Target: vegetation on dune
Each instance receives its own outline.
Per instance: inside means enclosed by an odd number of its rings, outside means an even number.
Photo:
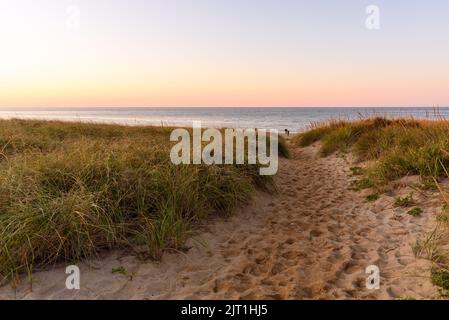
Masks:
[[[170,160],[170,128],[163,128],[16,120],[1,120],[0,128],[0,278],[14,279],[21,271],[30,273],[39,268],[60,261],[73,262],[97,254],[100,250],[115,248],[144,248],[147,255],[158,259],[166,248],[181,249],[194,224],[214,212],[228,214],[239,204],[248,200],[256,187],[272,188],[272,178],[259,176],[259,165],[173,165]],[[280,153],[288,154],[288,150],[280,147]]]
[[[449,121],[444,119],[432,120],[400,119],[388,119],[379,117],[362,119],[357,121],[339,121],[335,120],[320,124],[315,124],[307,131],[294,137],[293,142],[298,145],[304,147],[320,140],[320,156],[327,156],[335,152],[352,152],[358,162],[366,162],[364,168],[358,167],[351,168],[352,176],[360,176],[354,183],[351,189],[358,190],[368,188],[375,188],[376,194],[366,196],[368,201],[375,201],[377,193],[381,192],[389,182],[410,175],[420,175],[423,181],[422,189],[438,189],[441,193],[446,204],[443,208],[442,213],[437,219],[437,225],[434,230],[416,243],[414,250],[417,256],[424,256],[433,262],[432,282],[443,289],[442,295],[448,298],[449,282],[448,272],[449,262],[449,227],[447,215],[447,209],[449,205],[449,197],[445,187],[440,184],[441,179],[449,177]],[[413,217],[420,217],[423,213],[423,209],[415,207],[416,203],[412,193],[407,196],[396,198],[394,205],[398,207],[410,208],[405,212]]]
[[[414,205],[416,204],[413,198],[413,193],[410,193],[410,194],[404,197],[399,197],[395,199],[395,206],[405,207],[409,207]]]
[[[371,194],[367,196],[366,199],[368,202],[372,202],[377,200],[379,197],[379,195],[377,194]]]
[[[422,208],[416,207],[412,209],[407,212],[407,214],[408,214],[414,217],[420,217],[423,212]]]
[[[447,270],[441,269],[439,270],[432,270],[432,283],[446,290],[449,290],[449,273]]]
[[[278,143],[278,151],[279,155],[285,158],[290,158],[290,152],[287,146],[287,144],[285,140],[282,136],[279,136]]]
[[[294,142],[300,146],[307,146],[317,141],[321,141],[320,154],[326,156],[336,151],[343,152],[352,151],[359,161],[375,160],[371,166],[363,172],[365,187],[378,186],[407,175],[412,175],[416,174],[428,179],[445,175],[445,170],[449,165],[449,122],[442,120],[436,121],[426,120],[404,119],[369,118],[356,121],[332,121],[321,124],[315,124],[310,130],[295,137]]]

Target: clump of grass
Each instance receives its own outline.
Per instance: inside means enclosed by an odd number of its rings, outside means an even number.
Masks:
[[[434,177],[429,177],[425,176],[420,178],[422,178],[422,181],[420,185],[419,186],[420,189],[426,191],[437,191],[438,189],[437,183],[435,181]]]
[[[412,209],[407,212],[407,214],[408,214],[414,217],[420,217],[423,212],[422,208],[416,207]]]
[[[354,191],[358,191],[374,187],[374,184],[372,180],[368,178],[363,178],[359,180],[357,180],[352,182],[351,185],[350,189]]]
[[[315,128],[304,133],[298,135],[294,137],[293,141],[299,145],[299,146],[304,147],[308,146],[322,139],[322,137],[326,135],[329,131],[330,133],[330,128],[324,127],[324,126],[319,128]]]
[[[319,153],[323,156],[328,156],[336,151],[347,152],[349,148],[360,133],[359,129],[360,128],[348,125],[346,126],[342,126],[335,129],[322,138],[322,145]]]
[[[210,214],[229,215],[237,205],[247,202],[257,187],[273,191],[273,178],[258,175],[259,165],[173,165],[170,160],[170,128],[138,127],[111,125],[15,120],[1,120],[0,125],[0,147],[3,151],[0,161],[0,278],[15,279],[19,273],[26,272],[30,274],[35,270],[59,262],[74,262],[97,255],[103,249],[145,247],[150,257],[160,258],[165,249],[179,250],[195,225]]]
[[[397,197],[394,204],[397,206],[404,207],[408,207],[412,206],[416,204],[415,200],[413,198],[413,193],[410,193],[410,194],[404,197]]]
[[[364,174],[364,169],[360,167],[352,167],[350,168],[352,176],[360,176]]]
[[[371,194],[367,196],[366,199],[367,201],[372,202],[378,200],[379,196],[378,194]]]
[[[446,290],[449,290],[449,271],[448,271],[444,269],[433,269],[431,273],[431,279],[433,284]]]
[[[437,216],[437,221],[445,223],[449,222],[449,215],[447,213],[443,213]]]
[[[128,272],[125,267],[121,266],[117,267],[111,269],[113,270],[111,270],[113,274],[117,274],[126,275],[124,276],[128,275]]]
[[[279,135],[278,138],[278,149],[279,155],[285,158],[290,158],[290,152],[288,148],[287,144],[284,138],[285,137],[283,137]]]
[[[443,204],[441,212],[437,217],[437,221],[444,223],[445,223],[449,222],[449,205],[445,203],[446,204]]]
[[[292,141],[301,146],[306,146],[317,141],[321,141],[320,152],[321,156],[327,156],[337,151],[342,152],[353,151],[358,161],[373,160],[371,165],[362,173],[363,178],[369,180],[371,185],[376,186],[384,185],[391,181],[407,175],[419,175],[426,181],[432,181],[432,178],[444,175],[444,168],[449,166],[449,138],[449,123],[444,120],[435,121],[427,120],[401,119],[389,119],[379,117],[363,119],[356,121],[335,121],[313,126],[310,130],[295,137]]]

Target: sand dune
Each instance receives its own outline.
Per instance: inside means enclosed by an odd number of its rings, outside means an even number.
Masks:
[[[32,289],[25,278],[15,291],[7,285],[0,288],[0,298],[39,299],[187,299],[393,299],[405,296],[416,298],[433,298],[438,296],[438,291],[430,282],[430,262],[415,258],[412,249],[415,241],[432,229],[440,202],[437,194],[415,194],[424,212],[421,217],[412,217],[406,214],[406,209],[393,207],[394,196],[407,194],[415,179],[406,179],[399,183],[391,195],[383,195],[375,202],[365,201],[367,193],[350,191],[350,161],[336,156],[321,158],[316,156],[317,146],[303,149],[292,147],[292,160],[282,159],[278,177],[279,193],[273,196],[259,193],[254,202],[227,219],[214,219],[202,228],[196,240],[189,240],[187,253],[166,253],[161,262],[142,261],[121,252],[116,252],[89,263],[81,263],[81,291],[70,291],[65,288],[66,270],[63,266],[34,274]],[[369,265],[377,265],[382,273],[380,290],[368,290],[365,285],[365,268]],[[125,267],[127,274],[112,273],[112,268]]]

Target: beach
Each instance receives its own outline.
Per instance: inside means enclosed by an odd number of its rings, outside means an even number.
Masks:
[[[0,1],[0,98],[0,302],[7,299],[13,310],[40,313],[39,306],[19,309],[15,300],[76,300],[73,314],[92,315],[90,308],[128,318],[141,307],[144,313],[163,314],[170,318],[277,318],[282,312],[300,317],[309,306],[315,316],[325,312],[348,315],[387,313],[385,308],[371,305],[370,300],[449,300],[449,44],[445,41],[449,28],[449,1],[380,1],[371,4],[364,1],[238,0],[207,1],[195,0],[108,1],[82,0],[59,1],[5,0]],[[401,314],[428,312],[428,308],[400,303]],[[131,307],[120,305],[128,300],[140,300]],[[44,315],[53,308],[44,302]],[[333,300],[351,300],[340,304]]]
[[[320,142],[301,149],[289,139],[290,159],[280,158],[279,174],[274,178],[279,191],[273,195],[259,190],[253,200],[240,208],[230,217],[211,217],[198,226],[197,233],[186,242],[185,250],[165,251],[161,261],[142,260],[126,251],[103,252],[99,257],[81,262],[81,290],[67,290],[65,286],[66,274],[64,265],[56,265],[33,275],[31,285],[24,276],[14,291],[8,284],[0,288],[0,299],[301,299],[430,299],[439,297],[438,290],[431,282],[431,261],[416,256],[414,249],[415,243],[434,229],[437,215],[441,210],[441,198],[438,192],[430,191],[415,192],[415,200],[424,211],[419,217],[410,216],[405,208],[394,206],[395,198],[409,194],[421,183],[419,176],[410,176],[396,181],[389,192],[381,195],[374,201],[367,201],[370,190],[357,191],[350,189],[355,178],[352,174],[353,160],[350,154],[334,154],[327,157],[319,156]],[[376,290],[366,288],[366,268],[370,265],[379,266],[381,279],[380,289]]]

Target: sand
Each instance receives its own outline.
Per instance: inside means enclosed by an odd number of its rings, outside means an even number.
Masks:
[[[160,262],[142,261],[124,252],[112,252],[96,260],[80,263],[81,275],[81,290],[70,291],[65,288],[65,266],[59,266],[33,274],[32,287],[25,277],[14,291],[8,284],[0,288],[0,299],[237,299],[365,299],[438,298],[438,290],[430,283],[430,261],[414,257],[413,247],[418,239],[424,237],[436,224],[435,218],[441,205],[439,194],[415,192],[415,198],[424,211],[421,217],[412,217],[406,213],[407,209],[394,207],[394,197],[408,194],[419,181],[415,176],[398,181],[390,194],[382,195],[376,202],[367,202],[365,198],[369,192],[351,191],[350,160],[336,155],[325,158],[317,157],[317,145],[303,149],[292,147],[292,159],[281,159],[279,174],[276,178],[280,193],[271,196],[260,192],[251,204],[240,209],[231,217],[210,219],[200,230],[199,234],[188,242],[190,249],[185,253],[168,251]],[[380,267],[381,281],[379,290],[367,290],[365,268],[371,264]],[[112,268],[124,267],[127,274],[112,273]]]

